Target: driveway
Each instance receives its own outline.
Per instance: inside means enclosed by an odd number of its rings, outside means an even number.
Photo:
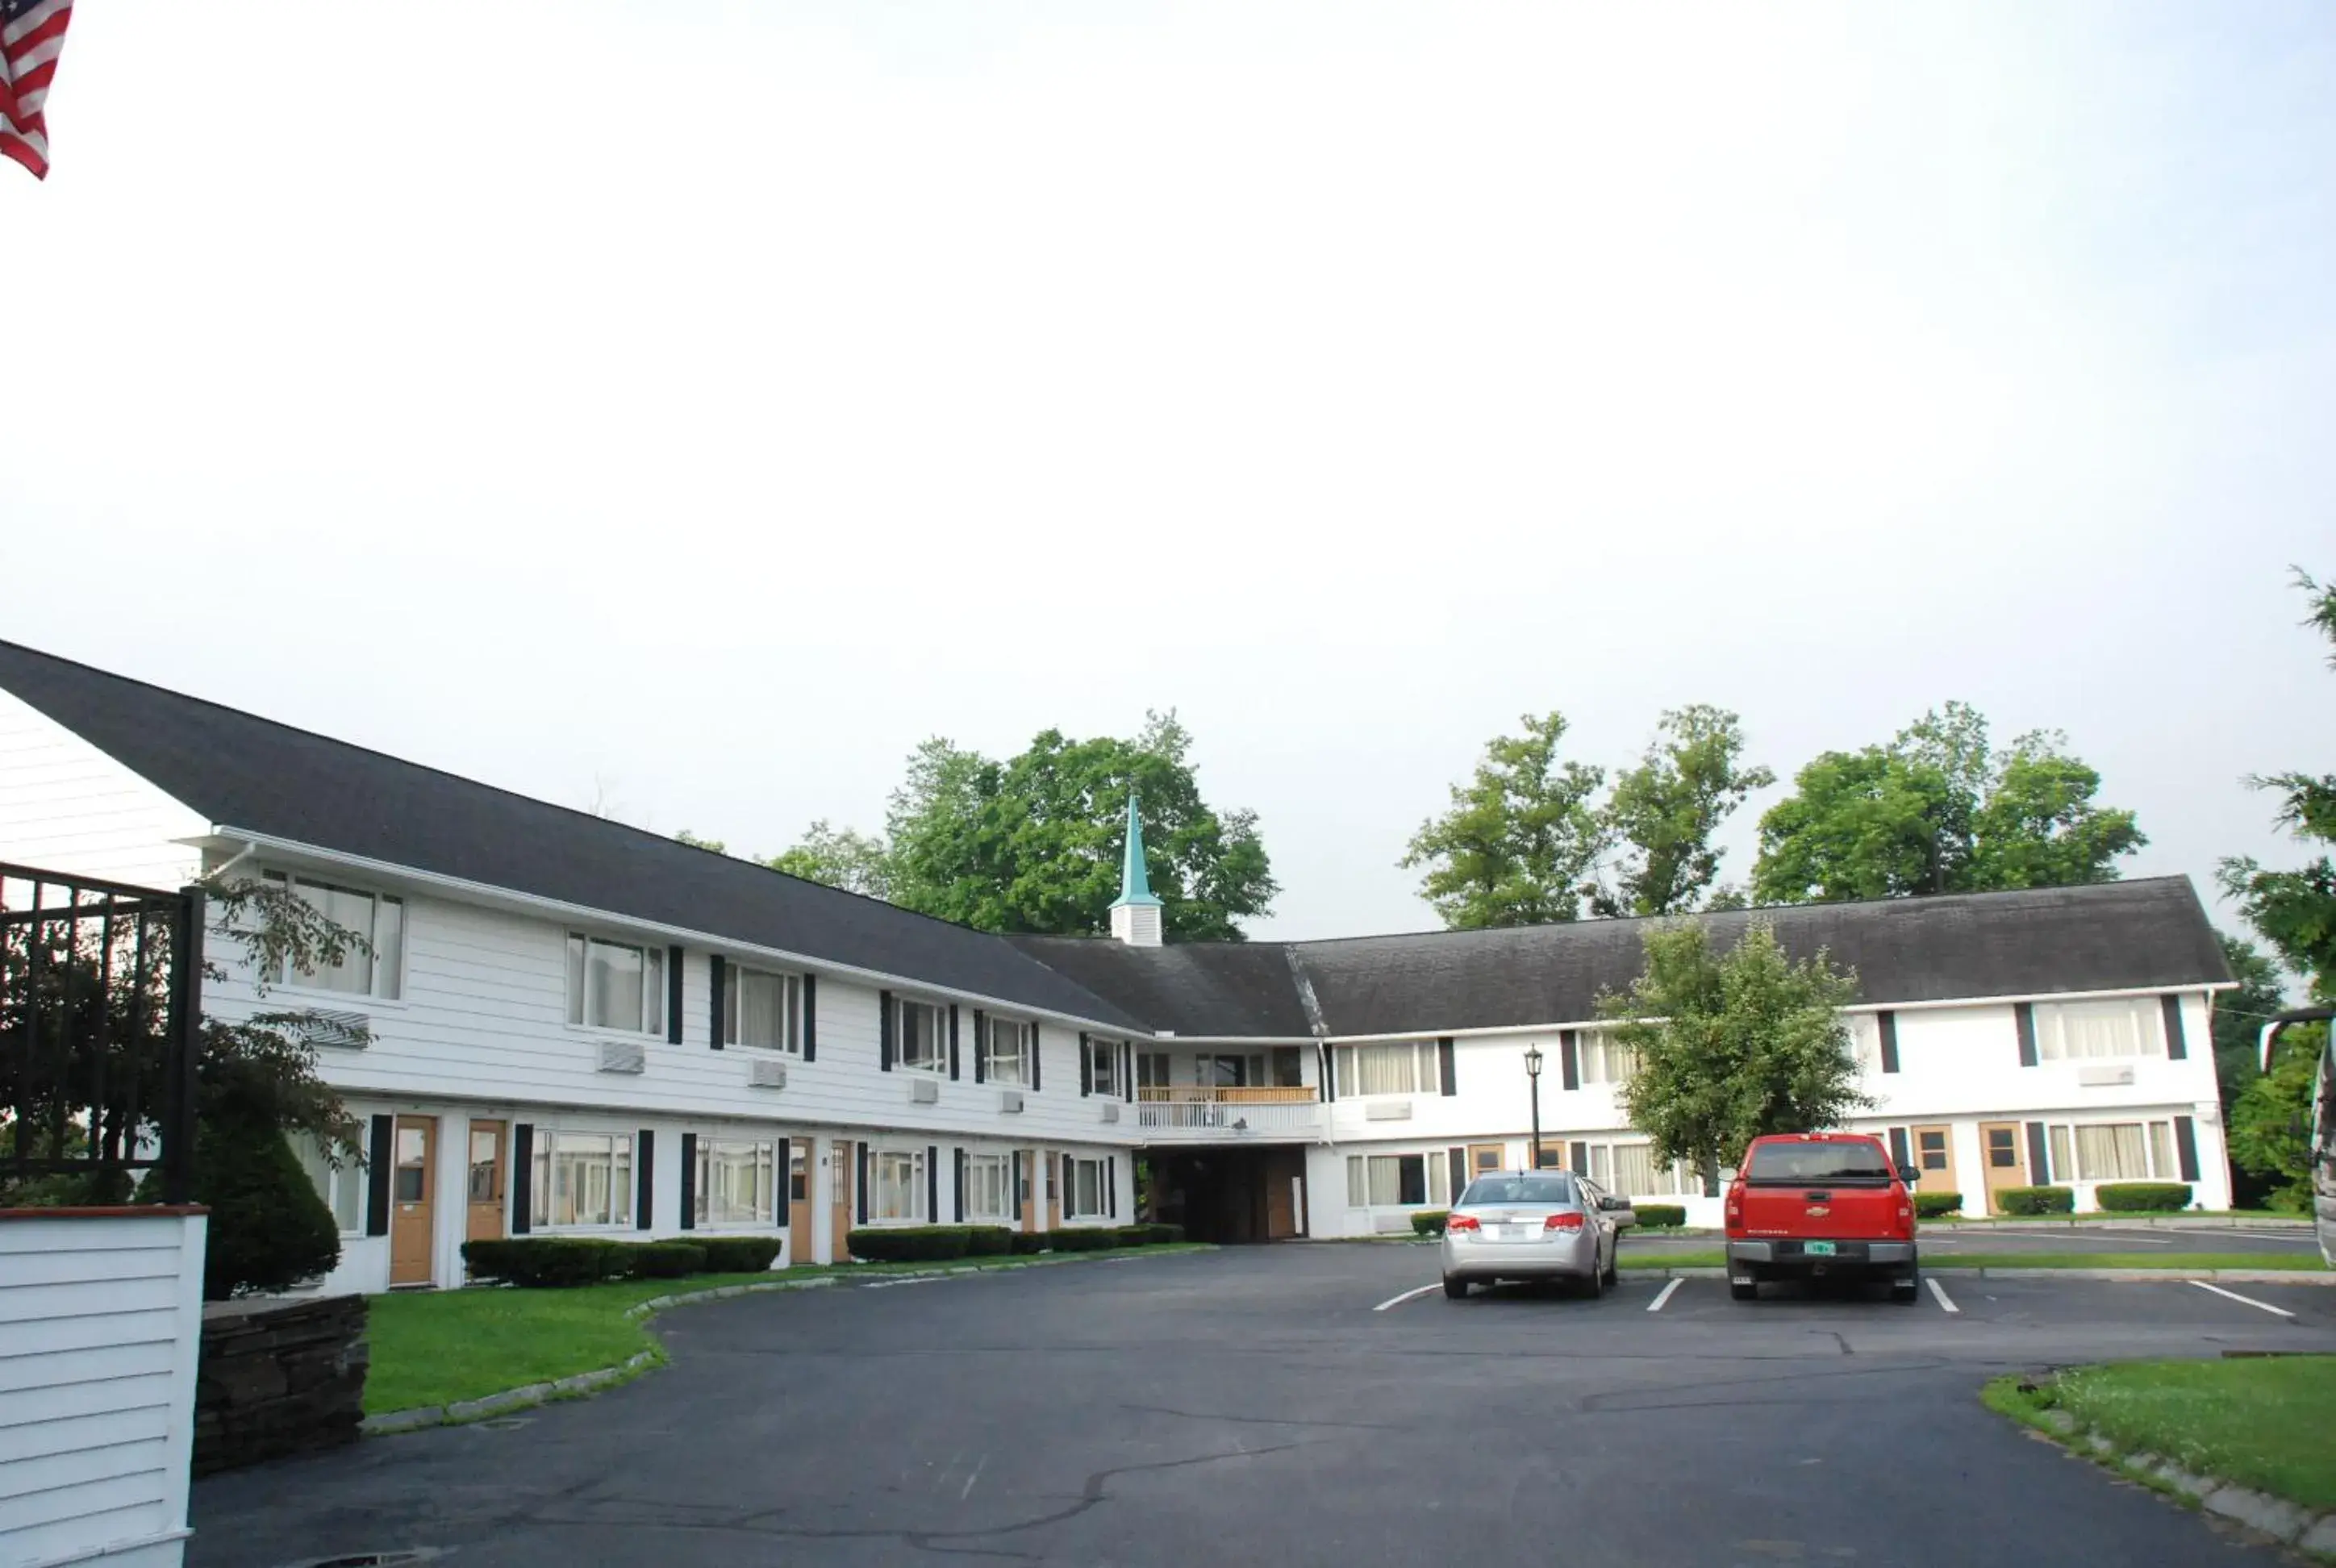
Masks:
[[[1319,1244],[1221,1251],[737,1299],[672,1311],[660,1321],[674,1365],[607,1396],[478,1426],[422,1432],[199,1483],[190,1562],[200,1568],[250,1568],[420,1546],[451,1549],[451,1568],[678,1568],[691,1564],[897,1563],[968,1556],[1088,1564],[1273,1563],[1276,1568],[1438,1562],[1725,1564],[2028,1562],[2276,1563],[2281,1557],[2020,1433],[1977,1404],[1978,1385],[2000,1370],[2101,1358],[2336,1348],[2336,1289],[2247,1285],[2244,1300],[2182,1284],[1941,1279],[1918,1304],[1792,1296],[1734,1304],[1719,1281],[1632,1281],[1598,1303],[1509,1290],[1457,1302],[1407,1292],[1436,1279],[1432,1249]]]

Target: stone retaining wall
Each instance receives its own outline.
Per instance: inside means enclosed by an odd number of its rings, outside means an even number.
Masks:
[[[193,1471],[198,1475],[355,1442],[359,1436],[368,1352],[364,1338],[367,1304],[361,1294],[299,1300],[253,1300],[207,1304],[204,1310],[195,1414]]]

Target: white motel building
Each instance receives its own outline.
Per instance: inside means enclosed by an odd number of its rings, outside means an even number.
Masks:
[[[1408,1229],[1413,1212],[1445,1206],[1471,1170],[1525,1164],[1535,1096],[1524,1060],[1537,1047],[1543,1155],[1634,1196],[1682,1202],[1694,1223],[1716,1223],[1718,1201],[1653,1158],[1617,1106],[1632,1063],[1599,1028],[1595,998],[1625,988],[1640,968],[1641,923],[1621,920],[1303,942],[1163,943],[1135,831],[1111,939],[999,936],[958,926],[17,646],[0,642],[0,862],[165,889],[207,875],[285,878],[373,944],[328,974],[283,977],[266,1003],[318,1009],[321,1069],[370,1130],[367,1168],[311,1166],[345,1236],[333,1289],[460,1284],[463,1240],[511,1234],[749,1232],[784,1238],[784,1262],[837,1259],[849,1228],[965,1220],[1041,1231],[1135,1220],[1141,1160],[1155,1213],[1215,1241],[1354,1237]],[[1874,1110],[1860,1119],[1978,1214],[2003,1186],[2069,1183],[2085,1209],[2101,1182],[2183,1180],[2205,1208],[2228,1207],[2229,1179],[2209,1026],[2214,995],[2233,982],[2194,889],[2179,877],[2029,891],[1795,907],[1700,916],[1723,945],[1757,915],[1798,956],[1824,948],[1861,983],[1849,1019]],[[217,1015],[254,1008],[252,976],[231,972],[204,996]]]

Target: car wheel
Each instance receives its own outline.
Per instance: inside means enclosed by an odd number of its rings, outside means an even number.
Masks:
[[[1602,1298],[1606,1294],[1607,1280],[1604,1272],[1597,1269],[1593,1260],[1593,1272],[1580,1281],[1580,1293],[1586,1299],[1595,1300]]]
[[[1608,1256],[1603,1277],[1603,1283],[1610,1289],[1619,1287],[1619,1251]]]
[[[1445,1275],[1442,1281],[1445,1295],[1451,1300],[1465,1300],[1469,1294],[1470,1287],[1467,1281]]]

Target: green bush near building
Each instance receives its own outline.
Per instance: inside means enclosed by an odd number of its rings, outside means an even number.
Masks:
[[[2006,1187],[1998,1191],[1995,1197],[2005,1213],[2015,1215],[2063,1214],[2073,1213],[2075,1194],[2072,1188],[2062,1186]]]
[[[2192,1201],[2193,1190],[2188,1184],[2158,1183],[2127,1183],[2100,1185],[2095,1189],[2095,1199],[2101,1211],[2119,1213],[2186,1211]]]
[[[1962,1205],[1962,1194],[1957,1192],[1918,1192],[1913,1196],[1917,1219],[1933,1219],[1959,1213]]]
[[[1652,1203],[1633,1203],[1633,1211],[1637,1217],[1639,1228],[1651,1230],[1684,1228],[1687,1215],[1684,1205]]]
[[[1448,1210],[1419,1211],[1411,1215],[1410,1222],[1416,1235],[1438,1238],[1444,1234],[1448,1218]]]

